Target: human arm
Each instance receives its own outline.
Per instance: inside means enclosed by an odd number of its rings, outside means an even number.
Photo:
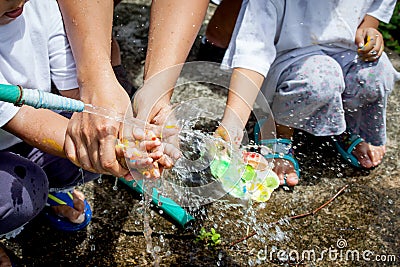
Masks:
[[[221,124],[216,131],[216,135],[221,137],[226,141],[231,141],[237,148],[240,144],[243,137],[243,131],[250,115],[254,103],[265,77],[257,72],[249,69],[241,68],[234,68],[231,79],[227,102]]]
[[[135,95],[135,109],[138,118],[146,120],[150,122],[162,109],[169,105],[174,86],[181,70],[181,66],[176,65],[184,63],[197,35],[205,15],[209,1],[207,0],[188,1],[184,0],[154,0],[151,7],[149,37],[144,74],[144,87]],[[156,75],[162,72],[162,75]]]
[[[269,70],[270,66],[275,59],[276,55],[275,41],[276,41],[277,30],[283,9],[283,6],[276,7],[269,2],[266,4],[262,1],[250,1],[244,0],[238,19],[241,27],[236,27],[233,33],[232,38],[224,58],[223,64],[233,68],[233,72],[231,78],[227,103],[222,122],[222,126],[226,125],[226,128],[231,128],[232,134],[237,135],[232,138],[224,137],[227,133],[223,127],[219,127],[216,134],[221,136],[227,141],[232,140],[236,146],[240,144],[245,126],[260,88]],[[248,42],[251,38],[252,42]]]
[[[44,109],[38,109],[28,106],[22,106],[13,118],[12,118],[1,128],[13,134],[32,146],[36,147],[47,153],[61,157],[66,157],[63,148],[65,138],[65,134],[68,123],[68,119],[52,111]]]
[[[65,26],[77,67],[77,73],[80,90],[80,98],[83,102],[107,109],[116,114],[124,115],[127,109],[131,104],[129,97],[125,91],[119,84],[113,72],[110,61],[112,20],[113,16],[113,0],[91,1],[69,0],[58,0]],[[120,134],[121,123],[98,116],[85,113],[75,113],[69,123],[66,134],[65,150],[69,159],[77,161],[84,167],[93,169],[100,173],[108,173],[119,177],[125,175],[129,172],[117,161],[115,150],[115,143]]]

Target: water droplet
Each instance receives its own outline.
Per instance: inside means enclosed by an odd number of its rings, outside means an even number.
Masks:
[[[114,191],[118,190],[118,186],[117,185],[118,181],[118,177],[116,177],[115,180],[113,188]]]

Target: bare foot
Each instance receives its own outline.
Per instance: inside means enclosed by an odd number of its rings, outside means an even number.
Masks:
[[[52,209],[54,213],[62,217],[64,217],[68,219],[72,222],[78,224],[82,223],[85,219],[84,206],[85,206],[84,201],[85,198],[82,192],[75,190],[72,192],[73,198],[74,208],[71,207],[66,205],[53,206]]]
[[[368,169],[374,167],[378,166],[381,162],[384,156],[386,151],[386,147],[384,145],[382,146],[374,146],[366,142],[362,142],[356,146],[352,153],[358,160],[360,162],[361,166]]]
[[[278,176],[280,181],[280,185],[286,185],[291,187],[297,185],[299,181],[299,178],[297,174],[294,166],[292,162],[286,159],[280,158],[274,158],[273,161],[274,166],[273,170]],[[280,124],[276,124],[276,131],[277,131],[276,135],[278,139],[283,139],[292,140],[293,135],[294,133],[294,129],[290,127]],[[282,154],[286,154],[289,156],[293,156],[293,150],[291,143],[289,144],[282,142],[278,142],[275,149],[279,151],[286,151]],[[262,132],[269,132],[264,128],[263,128]],[[266,124],[262,127],[267,127],[267,124]]]
[[[12,266],[10,258],[9,258],[4,249],[0,246],[0,267],[10,267]]]
[[[278,176],[280,181],[280,185],[284,185],[285,183],[285,175],[286,177],[286,185],[289,186],[293,186],[297,185],[299,181],[299,177],[298,177],[294,168],[294,165],[289,161],[285,159],[281,159],[278,158],[274,159],[274,166],[273,170]]]

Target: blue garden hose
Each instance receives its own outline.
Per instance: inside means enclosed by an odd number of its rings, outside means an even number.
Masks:
[[[20,86],[0,84],[0,100],[7,102],[12,103],[17,106],[26,105],[31,106],[35,108],[41,108],[55,110],[60,110],[72,112],[83,112],[85,104],[82,101],[69,98],[46,92],[40,90],[30,89],[25,89]]]
[[[84,111],[85,105],[82,101],[73,99],[42,91],[33,89],[25,89],[20,86],[12,85],[0,84],[0,101],[11,103],[17,106],[28,105],[38,109],[39,108],[72,112],[80,112]],[[165,197],[159,196],[157,191],[154,187],[152,197],[153,203],[157,205],[162,204],[158,207],[165,212],[173,221],[182,227],[185,227],[189,221],[194,220],[194,218],[181,207],[172,200]],[[130,188],[140,194],[143,194],[143,189],[140,181],[134,185],[135,182],[128,182],[124,179],[119,179],[123,182]]]
[[[190,221],[195,219],[184,209],[171,199],[164,197],[158,193],[157,189],[153,187],[152,196],[152,204],[164,211],[166,215],[172,218],[177,224],[183,228],[187,226]],[[118,179],[139,194],[144,194],[143,185],[143,181],[128,181],[123,178]]]

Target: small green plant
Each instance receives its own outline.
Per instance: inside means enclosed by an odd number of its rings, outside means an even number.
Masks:
[[[220,244],[221,243],[220,234],[216,232],[217,231],[213,228],[211,228],[211,232],[206,231],[205,228],[201,228],[200,232],[195,241],[196,242],[200,242],[209,247],[214,247]]]

